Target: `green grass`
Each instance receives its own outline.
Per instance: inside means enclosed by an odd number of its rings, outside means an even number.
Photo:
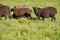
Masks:
[[[33,21],[35,20],[30,20],[26,18],[17,19],[13,19],[13,17],[10,21],[9,19],[5,20],[6,19],[2,18],[4,20],[0,20],[0,40],[60,40],[60,0],[0,0],[0,4],[6,4],[11,6],[12,7],[16,5],[23,5],[24,4],[29,5],[32,10],[33,11],[32,7],[34,6],[43,7],[51,6],[56,7],[58,12],[57,11],[56,19],[58,19],[54,22],[53,20],[52,22],[50,18],[46,18],[45,21],[41,20],[37,20]],[[36,17],[34,13],[35,12],[32,12],[32,17]]]

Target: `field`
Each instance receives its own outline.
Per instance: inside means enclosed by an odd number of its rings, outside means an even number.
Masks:
[[[33,11],[32,7],[35,6],[41,7],[41,8],[45,7],[52,6],[58,9],[56,10],[58,11],[56,15],[56,21],[55,22],[50,20],[52,19],[50,18],[45,18],[45,21],[41,20],[32,20],[25,18],[17,19],[13,19],[13,17],[10,21],[9,19],[5,20],[3,17],[1,21],[0,19],[0,40],[60,40],[60,0],[0,0],[0,4],[6,4],[11,6],[11,8],[15,6],[16,5],[21,5],[25,4],[30,6],[30,10],[31,8],[32,10]],[[34,13],[34,12],[32,12],[32,16],[33,18],[37,18]],[[12,14],[12,13],[11,12],[11,14]]]

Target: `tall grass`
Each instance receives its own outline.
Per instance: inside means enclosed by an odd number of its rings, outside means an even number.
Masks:
[[[60,0],[0,0],[0,4],[6,4],[11,6],[12,7],[16,5],[23,5],[24,4],[29,5],[32,10],[33,11],[32,7],[34,6],[43,7],[51,6],[56,7],[58,12],[57,13],[56,17],[57,19],[55,22],[51,21],[51,19],[50,18],[46,18],[45,21],[41,20],[30,20],[26,18],[17,19],[13,19],[13,18],[10,20],[5,20],[3,17],[1,21],[0,19],[0,40],[60,40]],[[32,17],[36,17],[37,18],[34,13],[35,12],[32,12]]]

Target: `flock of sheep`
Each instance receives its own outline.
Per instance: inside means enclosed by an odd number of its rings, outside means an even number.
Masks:
[[[5,17],[6,20],[7,18],[11,19],[13,17],[14,18],[30,17],[32,19],[31,12],[33,11],[29,7],[28,5],[20,5],[20,6],[15,6],[12,8],[10,6],[7,5],[0,4],[0,17]],[[55,16],[57,14],[57,9],[55,7],[45,7],[45,8],[41,8],[36,6],[31,8],[33,8],[33,10],[36,16],[38,17],[39,20],[41,16],[43,21],[44,20],[44,18],[50,18],[51,17],[51,20],[54,20],[54,21],[56,20],[56,17]],[[13,12],[13,14],[11,15],[11,13],[10,12]],[[11,16],[13,16],[11,17]]]

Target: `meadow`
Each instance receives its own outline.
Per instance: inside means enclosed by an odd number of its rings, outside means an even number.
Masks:
[[[16,5],[25,5],[23,4],[29,5],[31,10],[32,10],[32,14],[31,12],[33,18],[37,18],[34,13],[32,7],[35,6],[42,7],[40,8],[51,6],[55,7],[57,9],[56,20],[55,22],[50,20],[52,19],[50,18],[45,18],[45,21],[41,20],[32,20],[25,18],[17,19],[13,19],[13,17],[10,21],[9,19],[5,20],[3,17],[1,21],[0,19],[0,40],[60,40],[60,0],[0,0],[0,4],[4,4],[12,6],[11,7],[11,8],[15,6]],[[12,15],[12,12],[11,13]]]

